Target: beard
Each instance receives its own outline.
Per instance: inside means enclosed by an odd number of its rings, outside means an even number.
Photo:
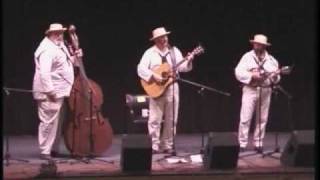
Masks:
[[[259,49],[261,48],[257,49],[254,49],[254,51],[255,53],[260,55],[264,53],[264,49]]]
[[[162,40],[161,42],[160,40],[160,45],[163,47],[168,47],[168,40]]]
[[[63,42],[63,38],[57,38],[53,40],[56,45],[61,46],[62,45],[64,41]]]
[[[155,42],[159,48],[160,47],[162,49],[167,48],[165,47],[169,47],[169,43],[167,42],[169,42],[167,37],[161,37],[157,39],[156,38]]]

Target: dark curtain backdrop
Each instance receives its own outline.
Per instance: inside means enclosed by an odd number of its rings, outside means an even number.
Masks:
[[[214,131],[237,131],[241,101],[241,90],[234,76],[234,69],[243,54],[251,48],[248,41],[257,33],[263,33],[267,35],[272,45],[269,50],[278,60],[281,65],[294,65],[294,69],[291,75],[282,77],[281,86],[293,95],[291,102],[292,114],[288,110],[288,98],[280,92],[273,100],[270,113],[270,118],[267,131],[288,131],[290,122],[297,129],[314,129],[315,123],[316,75],[316,16],[317,10],[315,0],[267,1],[263,0],[241,1],[219,0],[151,0],[120,0],[114,1],[88,0],[2,0],[2,59],[3,75],[2,84],[6,87],[31,89],[34,70],[33,54],[50,23],[59,22],[65,25],[74,24],[77,28],[80,44],[84,52],[84,63],[88,77],[100,85],[104,93],[103,114],[108,117],[113,128],[116,133],[124,133],[127,120],[126,116],[125,93],[139,94],[143,93],[136,71],[137,65],[143,53],[151,44],[149,40],[153,28],[164,25],[170,32],[170,42],[177,47],[185,54],[200,43],[205,47],[206,53],[195,59],[193,71],[182,75],[183,78],[231,93],[230,98],[213,92],[205,91],[202,98],[198,93],[199,88],[180,82],[181,98],[178,133],[188,133]],[[30,93],[12,92],[8,95],[3,93],[3,121],[6,134],[37,134],[38,119],[36,105]]]

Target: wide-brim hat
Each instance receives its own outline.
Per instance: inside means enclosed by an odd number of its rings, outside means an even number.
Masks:
[[[272,46],[271,45],[268,41],[268,39],[265,35],[261,34],[257,34],[255,35],[253,40],[249,40],[251,44],[252,43],[256,43],[261,44],[268,46]]]
[[[54,24],[50,24],[49,29],[45,31],[45,34],[47,34],[51,32],[63,32],[68,29],[62,26],[64,25],[57,23],[52,23]]]
[[[171,33],[170,31],[165,31],[167,30],[163,27],[161,27],[154,29],[152,32],[152,37],[150,38],[150,42],[151,41],[159,37],[167,35]]]

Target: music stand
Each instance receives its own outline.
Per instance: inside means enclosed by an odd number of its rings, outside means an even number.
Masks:
[[[10,153],[10,143],[9,136],[7,133],[5,136],[5,144],[6,144],[4,160],[6,161],[6,166],[9,166],[10,164],[10,160],[13,160],[26,163],[30,163],[29,162],[28,160],[13,158],[12,157]],[[32,92],[32,91],[20,89],[10,88],[3,87],[3,91],[5,92],[5,104],[9,105],[9,99],[10,91],[15,92],[25,92],[29,93]],[[4,120],[3,123],[5,122]],[[4,127],[6,127],[5,125]]]

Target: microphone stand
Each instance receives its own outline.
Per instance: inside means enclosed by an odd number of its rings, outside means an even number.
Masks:
[[[278,142],[278,131],[276,131],[275,134],[275,145],[274,150],[270,152],[264,153],[262,155],[263,158],[267,156],[269,156],[276,159],[280,159],[271,155],[275,154],[273,153],[278,153],[280,152],[280,148]],[[276,97],[273,99],[277,100],[278,98],[278,93],[277,89],[275,85],[273,85],[272,88],[272,93],[274,93],[274,97]]]
[[[38,92],[36,91],[23,89],[17,88],[13,88],[3,87],[3,89],[6,95],[9,96],[10,92],[10,91],[15,92],[29,93]],[[6,149],[5,158],[7,161],[7,167],[9,164],[9,158],[11,157],[9,151],[9,139],[6,135]],[[54,160],[48,160],[49,165],[52,164],[59,163],[63,163],[68,161],[66,160],[60,160],[62,161]],[[23,162],[30,162],[27,160],[17,159],[13,159],[15,160]],[[59,136],[58,138],[60,138]]]
[[[9,135],[7,133],[5,136],[5,154],[4,159],[6,162],[6,166],[9,166],[10,164],[10,160],[13,160],[21,162],[29,163],[29,161],[28,160],[13,158],[12,157],[10,153],[9,147],[10,147],[9,139]],[[32,90],[26,90],[22,89],[10,88],[3,87],[3,91],[5,92],[6,96],[5,100],[6,104],[10,104],[8,103],[9,99],[10,91],[15,92],[32,92]],[[4,127],[6,127],[5,125]]]
[[[200,98],[201,96],[199,105],[200,109],[199,111],[200,121],[203,121],[203,105],[205,94],[204,90],[205,90],[204,88],[200,88],[197,92],[200,96]],[[200,154],[204,154],[205,150],[204,152],[204,129],[202,125],[200,125],[199,128],[201,132],[201,143]]]
[[[110,164],[114,164],[114,161],[111,161],[97,158],[95,154],[94,156],[94,149],[95,147],[93,137],[93,119],[94,121],[93,112],[93,107],[94,109],[93,100],[93,92],[91,88],[90,87],[88,92],[89,94],[89,109],[90,107],[89,114],[90,118],[89,127],[89,154],[84,157],[83,160],[86,164],[88,164],[92,161],[90,160],[95,160],[108,163]]]
[[[230,93],[219,90],[216,89],[202,84],[187,80],[179,77],[177,80],[193,86],[199,87],[200,88],[197,92],[201,97],[201,104],[203,103],[204,95],[205,90],[217,93],[221,95],[228,96],[232,95]],[[200,154],[204,154],[204,134],[203,127],[202,125],[201,132],[201,143]],[[202,118],[200,119],[204,120]],[[203,117],[202,115],[200,116]]]
[[[281,92],[286,96],[288,101],[287,102],[287,107],[289,116],[288,121],[289,128],[292,133],[294,130],[293,124],[292,123],[293,119],[292,112],[291,100],[293,99],[293,96],[287,91],[283,88],[281,87],[283,86],[278,85],[277,87],[279,90]]]
[[[198,93],[203,97],[204,90],[206,90],[220,94],[226,96],[230,96],[231,94],[227,92],[221,91],[211,87],[198,83],[181,78],[179,76],[175,78],[175,82],[180,81],[190,85],[195,86],[200,88],[200,90],[198,90]],[[160,161],[169,157],[181,157],[177,155],[175,145],[175,137],[174,133],[175,123],[173,119],[173,125],[172,129],[173,137],[173,151],[171,154],[167,155],[162,158],[161,158],[156,161]],[[202,130],[201,135],[201,143],[200,154],[203,154],[204,152],[204,133]],[[174,117],[175,115],[175,110],[173,109],[173,115]],[[174,100],[173,98],[173,102],[175,104]],[[173,91],[174,93],[174,89],[173,87]],[[173,107],[174,109],[174,104],[173,104]],[[182,156],[182,157],[186,157],[184,156],[186,155]],[[181,160],[178,161],[181,162]],[[174,84],[173,85],[174,87]]]
[[[287,119],[289,119],[289,127],[292,133],[293,129],[291,118],[292,118],[291,113],[291,103],[292,95],[285,90],[285,89],[280,86],[282,85],[275,85],[273,88],[274,91],[277,96],[278,92],[282,92],[287,98],[288,102],[287,106],[288,110],[288,114],[291,116]],[[278,132],[276,132],[275,137],[275,147],[274,151],[268,152],[263,154],[262,157],[269,156],[276,159],[281,159],[278,157],[271,156],[275,153],[279,153],[280,151],[280,147],[278,143]]]
[[[183,82],[194,86],[199,87],[204,90],[209,90],[207,91],[215,92],[222,95],[228,96],[232,95],[230,93],[219,90],[216,89],[202,84],[187,80],[182,78],[178,78],[177,80]]]

